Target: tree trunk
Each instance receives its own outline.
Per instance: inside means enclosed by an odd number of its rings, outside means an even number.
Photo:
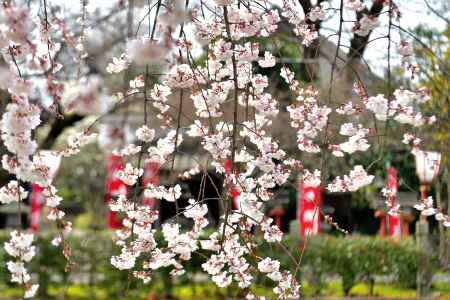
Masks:
[[[317,76],[319,69],[319,64],[317,59],[319,54],[319,50],[320,44],[319,39],[317,39],[308,47],[303,47],[303,61],[300,65],[300,71],[301,69],[300,75],[302,80],[306,82],[312,82],[318,79]]]

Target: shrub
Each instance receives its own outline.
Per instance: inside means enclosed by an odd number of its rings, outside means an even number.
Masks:
[[[418,253],[420,253],[413,240],[398,241],[360,236],[337,237],[325,235],[313,237],[306,241],[294,236],[286,235],[283,241],[284,247],[262,243],[260,237],[256,235],[253,242],[260,244],[258,257],[270,256],[279,259],[283,268],[288,269],[310,285],[313,295],[319,295],[324,289],[331,278],[339,277],[342,281],[342,289],[347,296],[357,283],[364,282],[368,284],[370,293],[377,277],[387,275],[393,283],[403,287],[414,287],[416,281]],[[91,299],[95,299],[98,290],[102,290],[106,299],[120,299],[127,290],[152,290],[161,293],[171,293],[173,283],[165,269],[154,274],[155,283],[145,287],[137,280],[129,279],[127,272],[119,272],[110,265],[110,257],[118,251],[112,244],[112,233],[106,230],[102,231],[85,230],[74,232],[68,241],[72,248],[73,267],[70,273],[65,273],[65,259],[60,255],[61,249],[50,245],[51,233],[40,233],[35,243],[38,249],[36,258],[31,261],[30,270],[39,281],[41,297],[47,298],[52,286],[65,286],[80,283],[88,287]],[[192,277],[201,272],[202,259],[197,257],[186,265],[187,274],[176,280],[177,284],[190,285],[196,290]],[[0,268],[0,282],[8,282],[9,274],[5,268]],[[257,285],[271,288],[271,281],[262,277],[257,279]],[[300,258],[304,244],[307,243],[299,268],[292,260]],[[0,260],[7,261],[7,255],[1,246],[0,251]],[[7,238],[7,232],[0,232],[1,245]],[[287,250],[293,254],[296,258],[286,255]],[[235,289],[231,288],[227,292],[233,295]]]

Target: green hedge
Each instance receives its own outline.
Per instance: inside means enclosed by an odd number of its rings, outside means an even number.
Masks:
[[[290,269],[293,273],[297,269],[293,259],[297,260],[302,257],[300,266],[296,275],[311,288],[313,294],[318,295],[330,281],[340,279],[344,293],[348,294],[357,283],[366,283],[369,287],[369,293],[378,277],[389,278],[393,284],[403,287],[415,287],[418,258],[420,253],[413,240],[400,241],[358,236],[338,237],[323,235],[304,242],[296,237],[286,236],[283,242],[285,249],[279,246],[263,243],[259,237],[254,239],[258,246],[258,257],[270,256],[279,259],[283,268]],[[195,285],[191,275],[201,272],[202,257],[197,255],[186,265],[187,273],[174,283],[169,278],[167,270],[162,270],[156,273],[154,283],[144,287],[137,279],[129,281],[127,272],[115,270],[110,264],[110,257],[118,251],[111,243],[112,233],[108,231],[78,231],[71,235],[69,242],[72,247],[72,256],[74,264],[70,273],[64,271],[65,261],[61,254],[61,249],[50,245],[51,234],[40,234],[35,242],[39,252],[29,265],[30,270],[35,276],[41,286],[40,291],[42,298],[48,298],[55,286],[65,287],[80,283],[89,287],[92,294],[89,298],[93,299],[99,289],[106,299],[120,299],[125,293],[142,292],[150,290],[170,293],[173,285]],[[0,232],[0,261],[4,262],[7,258],[3,248],[3,243],[8,237],[7,232]],[[272,282],[261,275],[256,280],[255,286],[266,286],[270,292]],[[9,275],[3,262],[0,267],[0,282],[7,283]],[[232,288],[226,291],[233,295],[237,291]],[[287,256],[286,249],[293,253],[293,257]],[[302,256],[302,248],[307,244]]]
[[[323,236],[325,237],[315,238],[311,239],[307,245],[304,256],[303,273],[307,280],[313,285],[315,294],[318,294],[329,277],[334,275],[339,277],[342,281],[342,288],[345,294],[348,295],[352,287],[361,282],[367,283],[371,294],[376,277],[385,276],[397,285],[404,287],[415,287],[418,264],[418,257],[420,252],[412,240],[398,242],[392,240],[367,237],[352,237],[340,238]]]

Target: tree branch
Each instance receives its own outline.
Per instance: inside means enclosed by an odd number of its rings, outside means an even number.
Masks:
[[[349,60],[360,59],[363,55],[368,43],[370,36],[371,32],[366,36],[361,36],[354,34],[354,35],[351,41],[349,54],[348,55]],[[385,2],[382,0],[374,1],[370,10],[366,9],[362,11],[357,13],[357,19],[358,21],[365,15],[376,17],[380,14],[384,6],[383,3]]]
[[[316,69],[314,64],[305,63],[300,65],[302,79],[308,82],[313,82],[316,78]],[[314,59],[318,57],[320,44],[319,39],[316,39],[309,47],[303,46],[303,57],[305,60]],[[300,5],[301,5],[304,12],[305,16],[310,12],[313,6],[310,0],[299,0]],[[321,31],[320,30],[322,21],[320,20],[313,22],[306,18],[306,23],[314,27],[317,32]],[[320,5],[325,0],[319,0],[316,5]]]
[[[52,124],[51,129],[50,131],[42,142],[39,148],[45,149],[49,149],[53,146],[57,139],[60,134],[67,128],[74,125],[77,122],[83,119],[85,117],[80,115],[74,114],[75,115],[66,116],[62,119],[63,118],[56,118],[55,122]]]

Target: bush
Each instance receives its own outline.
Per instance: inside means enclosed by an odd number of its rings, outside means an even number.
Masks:
[[[352,287],[361,282],[366,283],[369,288],[369,294],[373,294],[373,290],[376,278],[383,276],[393,283],[401,287],[414,288],[418,269],[418,259],[420,251],[412,239],[397,241],[375,237],[352,236],[340,237],[323,235],[316,237],[312,237],[308,242],[301,262],[300,271],[304,280],[308,281],[314,295],[319,295],[328,281],[333,277],[340,277],[342,284],[342,289],[345,295],[349,295]],[[267,249],[261,248],[263,255],[270,255],[279,258],[283,266],[292,270],[292,261],[281,251],[268,252]],[[291,251],[299,253],[306,242],[301,240],[297,237],[286,237],[285,242]],[[432,267],[436,268],[436,262],[430,253],[430,258],[433,262]],[[295,250],[296,246],[299,250]]]
[[[270,256],[279,259],[283,268],[290,270],[310,286],[312,295],[320,295],[332,278],[340,278],[343,292],[348,295],[353,287],[359,283],[366,283],[371,294],[377,276],[387,276],[394,284],[404,287],[414,287],[416,280],[418,256],[419,252],[413,240],[399,241],[359,236],[337,237],[323,235],[309,239],[302,257],[300,267],[292,260],[300,258],[305,241],[287,234],[283,242],[285,249],[275,244],[262,243],[260,237],[255,237],[255,243],[259,245],[257,255],[261,257]],[[131,291],[143,292],[150,290],[160,293],[171,293],[174,284],[165,270],[154,273],[155,282],[146,287],[138,280],[130,279],[128,272],[116,270],[110,263],[110,257],[119,250],[112,244],[112,233],[108,231],[74,231],[68,241],[72,248],[73,267],[70,273],[65,273],[65,259],[61,256],[61,247],[53,247],[50,243],[52,235],[50,232],[39,234],[35,242],[38,249],[36,257],[30,263],[30,269],[41,286],[40,291],[42,298],[50,298],[54,293],[54,287],[81,284],[87,287],[88,299],[97,299],[98,294],[107,299],[121,299],[126,292]],[[177,285],[191,286],[193,291],[198,290],[192,277],[202,271],[201,266],[203,259],[199,257],[186,264],[187,274],[176,280]],[[257,277],[255,286],[266,286],[269,293],[273,284],[266,277]],[[9,274],[3,262],[0,268],[0,282],[9,282]],[[0,261],[6,262],[7,256],[2,246],[0,252]],[[1,245],[8,237],[7,232],[1,232],[0,237]],[[233,295],[235,289],[231,288],[225,292]],[[286,256],[286,250],[290,251],[295,257]],[[209,293],[217,294],[217,290],[213,290]],[[61,289],[64,293],[67,289]]]

